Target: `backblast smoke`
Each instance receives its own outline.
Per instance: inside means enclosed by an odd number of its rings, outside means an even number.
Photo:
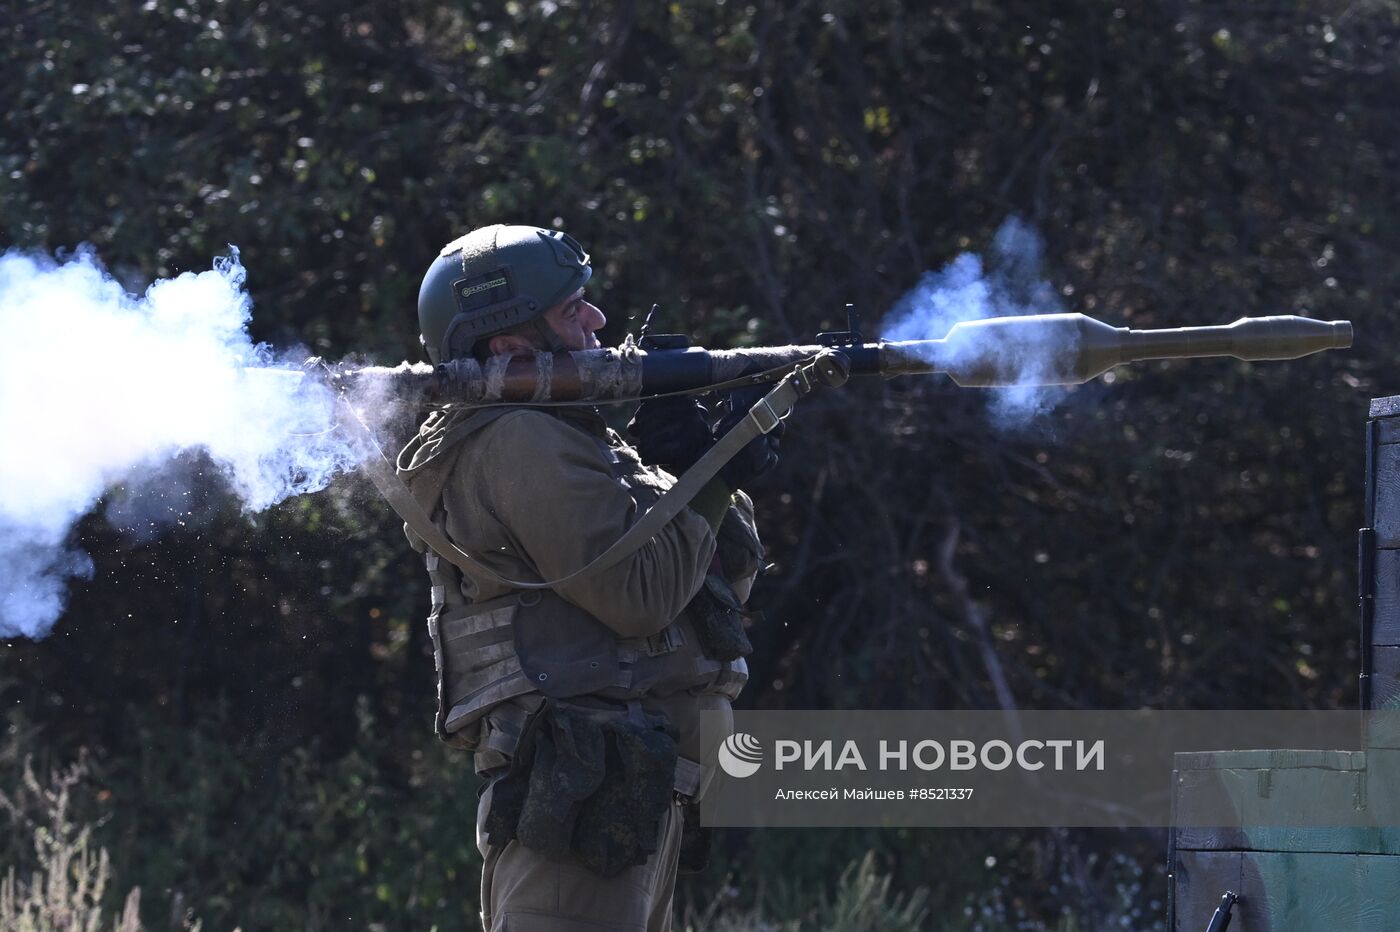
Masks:
[[[441,366],[331,367],[312,379],[299,372],[304,353],[282,357],[247,335],[250,307],[236,250],[210,271],[157,282],[140,297],[130,295],[85,252],[65,262],[13,252],[0,257],[0,559],[0,637],[43,637],[62,611],[66,580],[91,573],[92,562],[69,541],[74,523],[115,485],[125,492],[110,502],[107,515],[128,526],[161,511],[178,513],[190,451],[214,465],[249,512],[266,508],[290,496],[318,490],[364,459],[360,433],[338,427],[336,386],[375,429],[416,403],[629,399],[656,392],[703,391],[738,378],[764,380],[829,351],[819,346],[758,347],[741,350],[587,350],[495,360],[484,367],[467,358]],[[841,348],[851,374],[944,373],[960,387],[995,387],[991,409],[1004,424],[1023,422],[1060,400],[1067,385],[1084,383],[1122,363],[1150,359],[1225,356],[1248,360],[1290,359],[1352,345],[1351,323],[1289,316],[1243,318],[1228,325],[1144,330],[1114,327],[1083,315],[1061,313],[1054,289],[1038,277],[1042,250],[1038,237],[1013,217],[997,231],[988,265],[969,253],[926,277],[892,309],[882,343]]]
[[[1039,277],[1045,245],[1037,233],[1014,215],[1003,222],[995,235],[987,263],[974,253],[962,253],[940,270],[926,272],[917,285],[897,302],[887,317],[880,338],[891,341],[942,339],[955,324],[994,317],[1062,313],[1064,308],[1054,287]],[[1012,341],[997,347],[1006,357],[997,368],[1016,373],[1017,384],[993,390],[990,402],[993,415],[1004,426],[1019,425],[1054,406],[1068,391],[1062,386],[1040,384],[1059,359],[1074,348],[1040,338],[1029,341]],[[954,366],[960,360],[945,355],[928,360]],[[968,344],[965,351],[985,355],[987,346]]]
[[[354,443],[335,427],[333,394],[312,380],[286,377],[269,370],[294,368],[307,354],[281,356],[248,336],[251,302],[243,289],[245,274],[236,249],[208,271],[155,282],[141,297],[130,294],[85,250],[64,261],[13,251],[0,257],[0,493],[0,637],[44,637],[63,609],[68,578],[90,576],[93,564],[69,539],[74,525],[113,485],[148,485],[154,476],[164,483],[180,453],[200,450],[225,478],[248,512],[264,509],[296,494],[319,490],[361,458]]]

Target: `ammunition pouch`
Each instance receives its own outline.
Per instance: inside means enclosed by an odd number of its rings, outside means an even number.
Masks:
[[[733,589],[723,576],[711,572],[686,609],[705,655],[716,660],[733,661],[750,655],[753,649],[744,627],[744,612]]]
[[[484,823],[490,845],[504,845],[512,839],[554,860],[574,860],[606,878],[646,861],[657,850],[660,822],[671,804],[678,759],[676,739],[664,717],[646,714],[635,701],[620,707],[602,703],[586,705],[546,700],[525,724],[508,771],[492,785],[492,802]]]
[[[738,601],[742,604],[748,601],[756,577],[762,573],[765,552],[757,530],[752,499],[740,489],[733,494],[731,504],[716,534],[717,554],[720,572],[729,583]]]

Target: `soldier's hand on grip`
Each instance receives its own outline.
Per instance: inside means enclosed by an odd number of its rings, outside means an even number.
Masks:
[[[712,445],[713,439],[704,407],[691,396],[676,396],[643,401],[626,428],[629,435],[635,439],[639,456],[645,463],[663,467],[676,474],[684,472]]]
[[[785,430],[785,423],[779,422],[770,433],[758,435],[736,454],[719,472],[720,478],[732,489],[749,488],[755,479],[771,470],[778,463],[781,438]],[[767,386],[754,389],[740,389],[731,393],[726,402],[728,412],[715,428],[714,437],[720,438],[745,417],[754,403],[766,393]]]

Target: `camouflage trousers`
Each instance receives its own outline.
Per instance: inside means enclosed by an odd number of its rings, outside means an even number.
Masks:
[[[674,801],[661,822],[657,851],[642,865],[630,868],[615,877],[605,878],[579,865],[552,861],[514,840],[501,847],[488,845],[483,828],[491,797],[489,787],[479,802],[477,822],[477,845],[484,859],[481,890],[482,922],[486,932],[671,932],[673,900],[683,819],[680,803]]]

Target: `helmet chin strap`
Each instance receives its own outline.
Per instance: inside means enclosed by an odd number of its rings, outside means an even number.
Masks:
[[[569,348],[542,316],[520,324],[512,329],[480,337],[473,345],[475,349],[487,343],[494,337],[512,333],[522,336],[532,331],[539,345],[533,349],[553,353],[567,352]],[[445,346],[442,355],[443,360],[455,357]],[[426,339],[420,336],[420,340],[426,347]],[[528,331],[524,328],[528,325]]]
[[[568,348],[553,329],[547,322],[544,316],[534,318],[531,322],[537,334],[544,344],[544,349],[552,353],[568,351]]]

